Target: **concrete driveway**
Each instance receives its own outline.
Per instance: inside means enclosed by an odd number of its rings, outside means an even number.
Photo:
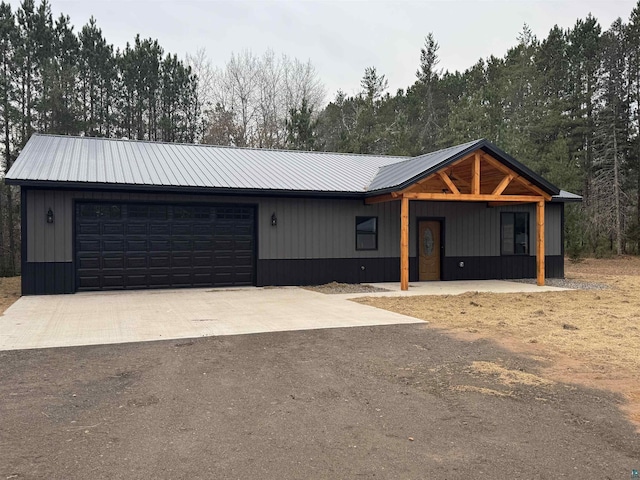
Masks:
[[[295,287],[271,288],[251,288],[158,290],[79,293],[71,295],[31,296],[21,298],[0,317],[0,350],[120,343],[294,330],[415,323],[421,320],[354,303],[340,296],[322,294]]]
[[[458,294],[471,291],[518,292],[538,292],[560,289],[503,281],[468,281],[464,282],[413,282],[407,292],[400,291],[397,283],[375,285],[389,289],[389,292],[328,295],[294,287],[258,288],[155,290],[79,293],[71,295],[31,296],[21,298],[0,317],[0,350],[9,350],[134,342],[282,331],[418,323],[425,323],[421,320],[349,301],[352,298],[370,295],[387,296]]]

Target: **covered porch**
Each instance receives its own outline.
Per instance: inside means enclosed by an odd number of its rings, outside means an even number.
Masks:
[[[536,204],[536,224],[535,247],[537,286],[545,285],[545,204],[553,199],[550,192],[541,185],[537,185],[521,174],[525,168],[509,157],[499,159],[486,149],[479,148],[458,158],[443,159],[431,168],[422,168],[422,174],[415,175],[411,180],[390,191],[366,198],[365,203],[370,204],[389,202],[400,202],[400,287],[403,292],[409,289],[409,247],[410,231],[409,210],[411,201],[466,202],[481,202],[486,204],[488,208],[527,204]],[[433,239],[425,239],[426,248],[433,247]],[[526,253],[530,240],[527,238]],[[412,168],[408,163],[406,169]],[[437,242],[435,248],[440,248]]]

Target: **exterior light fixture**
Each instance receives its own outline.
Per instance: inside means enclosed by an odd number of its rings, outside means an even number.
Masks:
[[[271,225],[275,227],[276,225],[277,227],[277,220],[276,213],[274,212],[271,217]]]
[[[49,208],[47,213],[46,215],[46,219],[47,223],[52,224],[54,223],[54,214],[51,208]]]

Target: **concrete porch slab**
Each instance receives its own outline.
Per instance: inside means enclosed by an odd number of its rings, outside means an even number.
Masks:
[[[570,290],[570,289],[548,286],[538,286],[534,284],[500,280],[469,280],[465,281],[442,281],[420,282],[410,282],[408,291],[401,291],[399,282],[374,283],[368,284],[373,286],[383,288],[390,291],[385,292],[381,292],[346,294],[336,294],[344,298],[355,298],[365,296],[408,296],[431,295],[456,295],[468,292],[516,293],[532,293]]]

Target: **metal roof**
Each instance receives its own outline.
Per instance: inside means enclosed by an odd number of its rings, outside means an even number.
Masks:
[[[407,159],[403,157],[239,148],[84,137],[57,136],[36,134],[32,136],[7,175],[8,183],[25,184],[43,182],[56,182],[68,184],[90,184],[169,187],[193,187],[248,190],[306,191],[364,193],[381,166]]]
[[[553,202],[582,202],[582,196],[563,190],[560,190],[559,194],[552,197]]]
[[[387,189],[400,186],[423,174],[428,171],[439,168],[445,162],[451,158],[457,158],[462,153],[463,155],[474,150],[481,140],[471,142],[415,157],[381,167],[379,172],[370,185],[368,190],[373,191]]]
[[[524,165],[517,161],[500,149],[485,139],[481,139],[408,159],[381,167],[379,173],[369,187],[369,191],[391,191],[405,188],[464,157],[475,150],[481,149],[501,162],[551,195],[558,195],[560,189],[541,177]]]
[[[458,160],[474,150],[481,148],[552,195],[558,195],[560,190],[487,141],[482,139],[412,158],[407,157],[243,148],[85,137],[77,137],[35,134],[30,139],[6,176],[7,183],[20,185],[77,187],[84,186],[115,188],[142,188],[213,189],[237,191],[310,192],[315,193],[373,195],[403,188]]]

